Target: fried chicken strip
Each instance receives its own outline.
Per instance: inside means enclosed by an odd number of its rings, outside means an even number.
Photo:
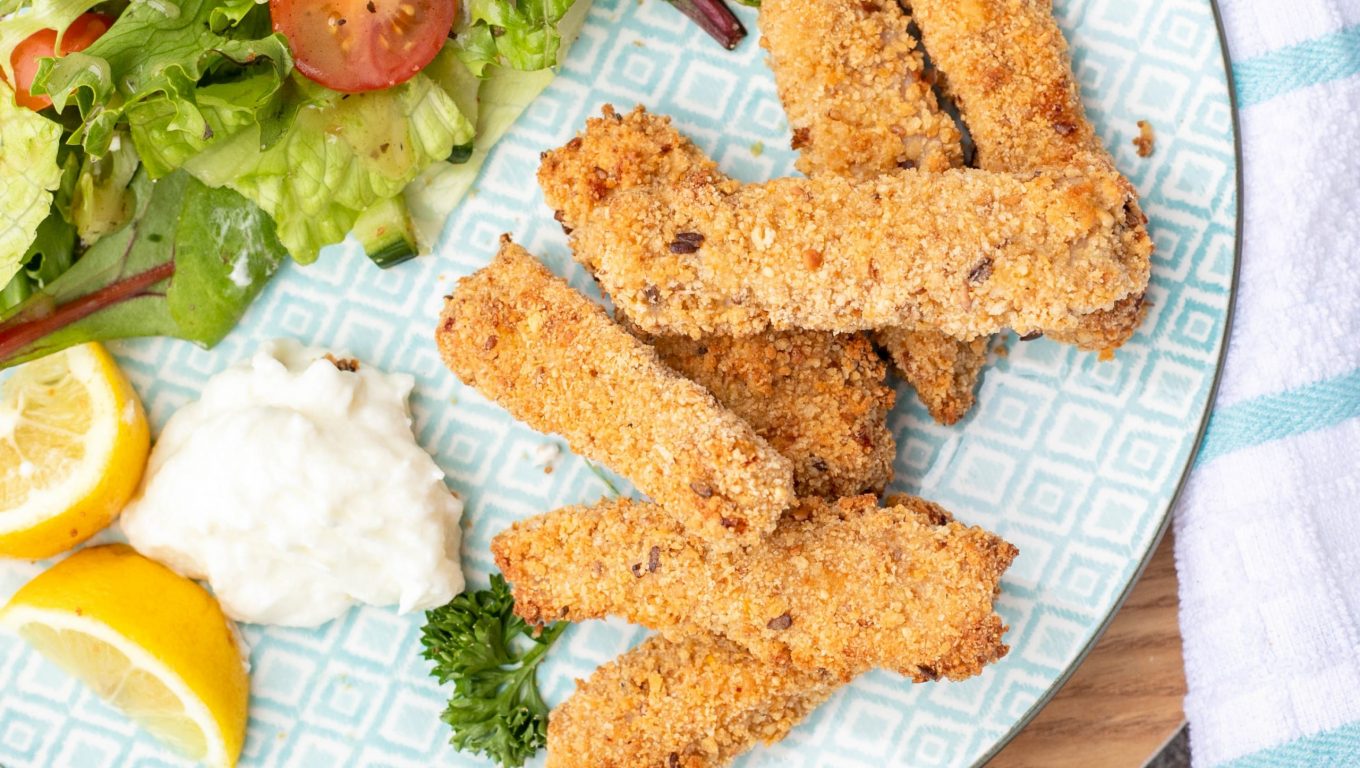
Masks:
[[[909,29],[910,17],[895,0],[765,0],[760,9],[761,44],[769,53],[768,61],[794,133],[793,148],[801,152],[797,167],[809,176],[824,173],[868,180],[906,166],[937,172],[963,166],[961,136],[951,117],[943,112],[926,77],[925,59]],[[887,328],[874,334],[875,341],[885,349],[937,423],[955,424],[972,408],[978,377],[986,361],[987,345],[984,340],[961,341],[930,329]]]
[[[586,507],[569,507],[517,523],[492,541],[492,555],[513,587],[517,613],[531,623],[619,616],[677,638],[712,632],[748,649],[759,659],[824,670],[843,680],[880,665],[918,679],[966,679],[1005,653],[1002,622],[992,609],[1001,576],[1016,554],[1015,548],[989,532],[956,524],[936,505],[913,497],[883,509],[867,494],[830,504],[821,500],[803,500],[759,547],[718,554],[692,538],[658,505],[623,499]]]
[[[976,145],[976,165],[987,170],[1017,172],[1064,165],[1114,173],[1113,159],[1107,154],[1082,106],[1078,86],[1072,72],[1067,44],[1052,14],[1051,0],[913,0],[911,6],[926,46],[940,71]],[[1108,353],[1130,339],[1142,318],[1144,283],[1110,310],[1094,313],[1075,327],[1051,329],[1051,338]],[[1130,218],[1144,234],[1139,247],[1128,254],[1147,263],[1153,247],[1146,235],[1146,221],[1128,182],[1120,177],[1132,196]]]
[[[793,462],[796,495],[834,498],[866,492],[880,493],[891,479],[896,446],[885,420],[896,395],[885,383],[886,369],[864,336],[810,331],[767,332],[743,337],[716,335],[697,340],[682,336],[650,336],[637,331],[668,366],[705,387],[724,405],[746,421],[778,451]],[[602,117],[589,119],[584,130],[566,146],[544,154],[538,176],[548,202],[566,229],[576,226],[617,191],[657,184],[673,184],[695,170],[719,173],[711,160],[673,127],[669,118],[651,114],[639,107],[624,116],[606,104]]]
[[[548,728],[548,768],[711,768],[726,765],[759,742],[772,743],[779,740],[841,686],[841,680],[825,671],[804,669],[785,663],[761,661],[736,644],[708,635],[670,639],[655,635],[594,672],[569,699],[551,712]]]
[[[678,527],[720,549],[754,543],[774,529],[782,511],[794,501],[791,464],[739,418],[716,402],[705,389],[665,368],[652,350],[610,320],[603,309],[568,286],[520,247],[503,237],[500,251],[490,265],[462,280],[447,301],[436,336],[446,365],[459,377],[536,430],[561,434],[578,454],[600,462],[631,479],[645,494],[665,505]]]
[[[1055,169],[1018,175],[959,169],[937,174],[903,171],[862,183],[825,175],[745,185],[698,172],[674,186],[641,188],[617,192],[572,233],[574,250],[636,324],[650,333],[747,335],[770,328],[850,331],[898,326],[935,328],[958,338],[974,338],[1010,327],[1021,333],[1072,327],[1078,315],[1109,307],[1146,284],[1148,263],[1125,257],[1147,234],[1133,218],[1133,193],[1117,175]]]
[[[963,165],[959,131],[950,117],[939,110],[915,39],[908,30],[909,20],[895,0],[767,0],[760,7],[761,44],[769,53],[769,63],[793,133],[793,148],[802,153],[796,167],[808,176],[824,173],[869,180],[891,169],[916,167],[936,172]]]

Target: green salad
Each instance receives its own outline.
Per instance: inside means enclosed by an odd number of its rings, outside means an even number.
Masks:
[[[0,0],[0,368],[81,342],[163,334],[210,345],[224,337],[286,257],[309,265],[324,247],[353,235],[377,265],[389,266],[431,248],[449,213],[471,187],[486,153],[546,85],[586,15],[589,0],[272,0],[267,4],[246,0]]]

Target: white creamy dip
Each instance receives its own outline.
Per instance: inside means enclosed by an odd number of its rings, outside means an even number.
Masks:
[[[198,401],[183,407],[170,418],[153,450],[140,493],[122,514],[122,527],[133,547],[184,575],[208,581],[226,613],[241,622],[312,627],[343,614],[352,604],[395,605],[403,612],[443,605],[464,588],[459,561],[461,502],[446,488],[442,471],[413,438],[407,400],[415,381],[407,374],[386,374],[361,364],[355,372],[341,370],[322,352],[283,340],[266,343],[255,356],[211,378]]]

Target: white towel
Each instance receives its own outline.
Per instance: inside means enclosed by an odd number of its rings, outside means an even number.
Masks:
[[[1239,285],[1228,359],[1208,435],[1174,521],[1188,692],[1185,703],[1195,766],[1360,766],[1360,0],[1223,0],[1221,5],[1239,99],[1244,166],[1244,237]]]

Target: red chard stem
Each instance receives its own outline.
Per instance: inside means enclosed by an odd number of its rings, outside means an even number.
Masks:
[[[176,264],[171,260],[145,271],[122,279],[87,295],[58,306],[50,312],[32,319],[22,316],[0,325],[0,361],[7,360],[44,337],[102,310],[142,296],[153,286],[173,276]]]
[[[668,0],[673,5],[702,28],[708,34],[730,51],[747,35],[747,31],[723,0]]]

